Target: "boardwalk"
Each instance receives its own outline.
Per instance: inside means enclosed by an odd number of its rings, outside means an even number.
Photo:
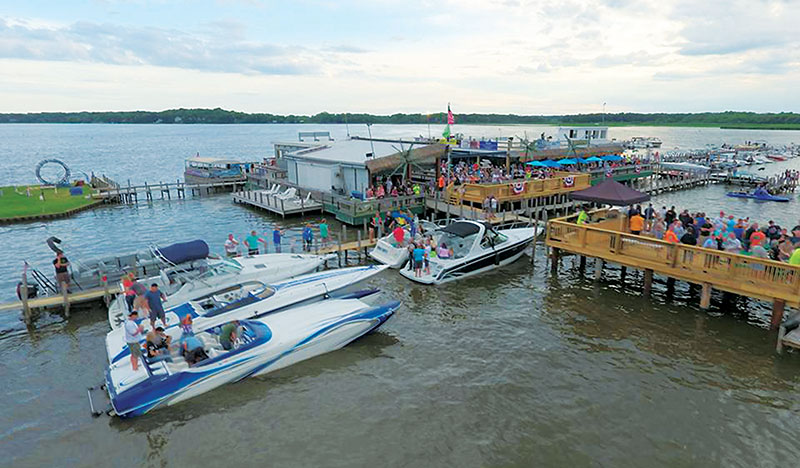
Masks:
[[[34,298],[24,302],[20,301],[10,303],[0,304],[0,312],[23,311],[25,321],[30,324],[32,320],[30,311],[38,309],[53,308],[63,308],[68,317],[70,305],[98,301],[102,299],[109,300],[116,294],[121,292],[119,284],[109,284],[107,288],[95,288],[83,291],[74,292],[64,295],[57,295]]]
[[[244,191],[234,192],[233,197],[234,203],[242,204],[265,210],[283,217],[287,215],[302,214],[309,212],[323,212],[323,204],[310,198],[310,192],[304,196],[300,190],[296,193],[300,196],[296,198],[287,198],[271,192],[267,190],[248,190]],[[290,188],[289,190],[298,190]]]
[[[709,308],[712,288],[773,303],[772,327],[777,327],[781,322],[785,306],[800,307],[800,267],[775,261],[680,244],[673,244],[653,238],[626,233],[622,227],[627,225],[625,217],[604,219],[610,212],[606,210],[599,210],[592,213],[593,220],[601,220],[581,227],[575,224],[574,217],[554,219],[548,223],[546,243],[552,250],[554,272],[557,271],[558,258],[562,251],[595,258],[598,273],[602,275],[602,263],[606,261],[643,270],[645,279],[644,290],[649,293],[654,273],[666,276],[668,281],[681,280],[700,285],[702,289],[700,304],[702,308]]]

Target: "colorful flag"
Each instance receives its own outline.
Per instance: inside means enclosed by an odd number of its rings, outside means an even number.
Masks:
[[[450,108],[450,104],[448,103],[447,125],[442,135],[445,139],[449,139],[451,135],[451,130],[450,125],[454,125],[454,117]]]

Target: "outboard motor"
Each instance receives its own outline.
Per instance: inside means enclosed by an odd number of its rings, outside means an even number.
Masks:
[[[37,284],[33,283],[27,283],[27,299],[32,299],[38,296],[39,289]],[[23,299],[22,294],[23,296],[23,282],[18,282],[16,290],[18,299],[21,300]]]

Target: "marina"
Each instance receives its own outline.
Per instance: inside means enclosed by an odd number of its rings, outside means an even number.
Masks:
[[[132,245],[126,251],[168,239],[206,238],[211,250],[220,252],[228,232],[241,240],[253,228],[269,242],[260,249],[272,251],[270,232],[278,224],[284,232],[284,251],[302,252],[302,230],[308,222],[315,228],[310,254],[329,255],[327,271],[370,262],[367,252],[375,246],[369,235],[371,214],[397,211],[445,225],[458,219],[484,221],[499,226],[510,223],[546,227],[546,237],[532,243],[515,262],[469,277],[435,286],[418,285],[394,271],[380,271],[364,285],[385,291],[382,301],[396,299],[403,303],[388,323],[341,350],[175,404],[125,422],[86,418],[86,381],[108,365],[103,341],[108,328],[103,290],[92,290],[98,298],[68,315],[56,308],[35,316],[35,328],[26,328],[8,311],[0,319],[8,331],[0,341],[0,349],[16,365],[40,366],[62,377],[64,388],[73,388],[74,409],[54,410],[56,403],[37,398],[21,406],[37,426],[53,418],[30,406],[36,404],[56,414],[56,421],[77,420],[83,438],[120,438],[132,426],[157,436],[187,434],[182,427],[155,428],[176,419],[189,426],[213,421],[222,425],[231,415],[254,414],[260,417],[277,414],[263,408],[265,392],[286,417],[304,417],[306,402],[297,399],[296,384],[336,393],[335,401],[373,431],[394,412],[429,413],[443,401],[465,409],[455,411],[457,430],[462,433],[473,420],[468,414],[515,414],[521,405],[543,417],[553,417],[580,401],[584,392],[593,391],[606,418],[591,431],[618,428],[624,417],[609,411],[614,398],[634,395],[618,383],[601,379],[605,359],[613,358],[623,366],[619,375],[635,383],[636,392],[682,399],[696,399],[774,432],[786,430],[791,424],[764,420],[746,397],[761,391],[790,406],[795,388],[796,354],[790,351],[795,329],[786,332],[782,342],[764,331],[773,325],[775,299],[782,300],[787,319],[798,306],[796,286],[791,268],[775,269],[773,265],[721,252],[706,263],[699,248],[664,246],[664,241],[650,240],[640,246],[622,227],[601,221],[578,227],[574,219],[579,206],[569,194],[591,187],[592,174],[559,175],[551,182],[527,181],[521,193],[517,181],[466,184],[462,192],[455,187],[415,195],[367,199],[296,188],[301,197],[324,202],[301,214],[249,208],[238,197],[271,204],[277,199],[262,191],[281,183],[283,193],[291,186],[281,180],[236,191],[222,190],[199,197],[179,197],[173,184],[171,197],[154,190],[150,200],[140,191],[141,202],[109,203],[55,223],[8,227],[0,236],[20,247],[19,257],[3,259],[0,266],[20,279],[15,262],[21,255],[40,271],[49,266],[48,249],[19,242],[22,236],[59,235],[76,253],[67,252],[70,260],[118,252],[119,241]],[[654,203],[684,205],[701,199],[695,210],[709,204],[743,212],[754,208],[724,196],[729,189],[700,173],[664,174],[661,169],[621,165],[613,174],[630,187],[652,195]],[[274,443],[287,443],[302,432],[320,436],[332,427],[333,413],[323,407],[321,427],[314,428],[297,421],[284,421]],[[41,346],[54,351],[63,344],[64,330],[77,336],[78,344],[52,363],[33,351],[26,336],[42,335]],[[700,376],[736,384],[743,398],[718,402],[716,383],[698,385],[690,383]],[[524,382],[525,393],[519,394],[479,370],[485,365],[516,368],[507,385]],[[784,225],[792,225],[794,216],[776,205],[757,209]],[[730,281],[731,270],[756,269],[761,264],[770,276],[748,276],[746,281]],[[368,391],[374,375],[391,375],[390,394]],[[589,274],[581,256],[605,260],[599,278]],[[161,458],[158,447],[136,432],[137,449]],[[414,422],[424,434],[436,434],[438,425],[413,416],[406,423]],[[567,422],[568,440],[592,438],[589,432]],[[158,364],[149,368],[156,375],[185,372],[174,366]],[[654,376],[649,368],[665,364],[681,376]],[[323,247],[318,226],[324,216],[329,218],[330,236]],[[226,351],[214,347],[219,335],[213,333],[207,352],[211,361]],[[443,386],[436,401],[424,401],[427,385]],[[544,431],[532,417],[516,418],[513,423]],[[552,400],[551,409],[526,396],[531,390]],[[49,455],[23,449],[24,460],[50,460]],[[667,418],[679,421],[692,410],[675,406]],[[141,239],[127,237],[146,217],[148,229],[141,229]],[[35,384],[12,375],[10,384],[26,389]],[[362,406],[362,397],[374,398],[387,409]],[[679,438],[697,450],[699,433]],[[552,385],[577,389],[557,398]],[[557,262],[548,252],[556,238],[560,244]],[[484,206],[487,195],[498,198],[497,210]],[[346,214],[358,222],[339,222],[333,210]],[[701,277],[698,269],[710,261],[716,267]],[[11,302],[12,280],[5,279],[6,301]],[[410,436],[421,447],[434,450],[421,436]],[[673,441],[656,427],[641,423],[654,434]],[[722,444],[741,444],[743,439],[727,435]],[[647,412],[649,406],[632,399],[632,408]],[[502,434],[502,427],[490,423],[484,430]],[[645,288],[646,266],[653,270],[650,286]],[[33,436],[21,434],[11,442],[14,446]],[[279,325],[266,317],[264,324],[277,332]],[[775,355],[776,343],[785,343],[782,356]],[[547,385],[539,381],[543,372],[553,376]],[[590,389],[581,374],[596,377]],[[563,187],[568,176],[577,187]],[[616,252],[603,248],[618,241]],[[96,411],[103,408],[95,391]],[[387,423],[396,431],[406,424]],[[773,163],[794,167],[792,160]],[[697,407],[705,416],[713,419],[711,412]],[[635,440],[634,430],[621,430]],[[458,342],[453,349],[442,340]],[[66,365],[73,375],[56,368]],[[412,169],[413,177],[426,171]],[[349,435],[334,438],[355,441]],[[111,173],[109,179],[126,180]],[[659,412],[668,405],[656,403]]]

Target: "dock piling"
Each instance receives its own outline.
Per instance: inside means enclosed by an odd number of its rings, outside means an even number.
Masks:
[[[644,274],[644,280],[643,291],[644,295],[649,296],[652,288],[653,274],[654,273],[652,269],[645,269]]]
[[[771,318],[771,329],[777,329],[781,324],[783,318],[785,306],[785,300],[775,299],[773,302],[773,310]]]
[[[64,310],[66,318],[70,318],[70,302],[68,296],[68,288],[66,282],[61,282],[60,285],[62,296]]]
[[[27,276],[25,271],[22,275],[21,290],[21,298],[23,309],[23,318],[26,325],[31,325],[32,321],[31,312],[28,302],[28,297]]]
[[[710,306],[712,287],[710,283],[702,283],[702,286],[700,302],[700,307],[705,310],[709,308]]]

